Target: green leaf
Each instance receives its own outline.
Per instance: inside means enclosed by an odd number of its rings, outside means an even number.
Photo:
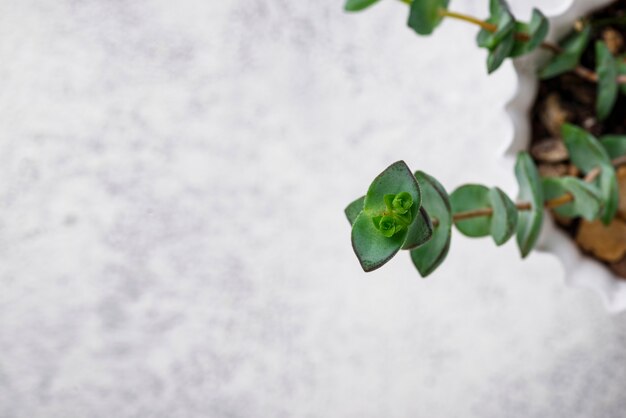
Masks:
[[[385,195],[397,195],[398,193],[405,192],[409,194],[413,200],[413,203],[418,209],[421,204],[421,195],[419,187],[415,178],[404,161],[398,161],[387,168],[378,176],[374,180],[370,186],[366,195],[364,205],[364,211],[373,217],[379,215],[387,209],[385,199]]]
[[[423,207],[428,214],[433,219],[437,219],[438,225],[433,228],[432,236],[429,241],[410,252],[412,261],[415,266],[422,277],[426,277],[432,273],[445,259],[449,250],[451,237],[452,217],[451,209],[448,195],[445,190],[438,181],[424,172],[418,171],[415,176],[422,190],[424,198]]]
[[[352,245],[356,255],[364,271],[369,272],[374,270],[380,267],[390,260],[400,249],[406,239],[408,231],[406,228],[402,231],[390,237],[384,236],[375,226],[372,217],[363,211],[359,214],[354,223],[352,229]]]
[[[602,210],[602,199],[599,190],[595,187],[578,178],[577,177],[547,177],[542,179],[542,184],[544,192],[544,197],[549,200],[557,198],[567,193],[573,195],[574,201],[558,207],[553,210],[561,216],[572,218],[580,216],[590,221],[597,219],[600,215]]]
[[[424,207],[421,207],[416,217],[414,222],[410,225],[407,237],[402,249],[410,250],[418,247],[428,241],[432,237],[433,231],[433,226],[429,216]]]
[[[596,57],[596,73],[598,77],[598,82],[596,106],[596,112],[600,120],[604,120],[609,116],[617,98],[618,88],[617,78],[618,70],[615,59],[604,42],[597,41],[595,45]]]
[[[515,20],[513,16],[510,12],[508,6],[504,1],[498,0],[490,0],[490,17],[485,21],[496,26],[497,30],[493,32],[482,29],[479,32],[476,39],[478,46],[492,50],[515,29]]]
[[[490,232],[495,242],[498,246],[503,244],[513,236],[517,228],[518,216],[518,210],[515,204],[501,189],[494,187],[489,190],[489,194],[491,205],[493,209],[493,214],[491,217],[491,225]]]
[[[476,40],[479,47],[483,47],[489,50],[487,61],[487,68],[489,73],[495,71],[512,52],[515,42],[515,32],[516,23],[515,19],[511,13],[508,6],[504,0],[490,0],[490,16],[486,22],[496,25],[497,29],[494,33],[481,28],[478,34]]]
[[[450,202],[453,214],[487,208],[491,208],[491,201],[488,188],[481,185],[468,184],[458,187],[450,196]],[[491,227],[491,216],[481,216],[464,220],[456,221],[455,225],[458,230],[465,235],[471,237],[481,237],[490,235]]]
[[[527,41],[516,40],[510,55],[512,57],[517,57],[528,53],[536,49],[544,40],[549,30],[549,23],[546,17],[538,9],[533,9],[530,23],[528,24],[517,22],[515,30],[516,33],[523,33],[529,36],[529,40]]]
[[[346,207],[344,211],[347,218],[351,225],[355,223],[354,222],[363,209],[364,206],[365,196],[362,196],[351,203]]]
[[[375,270],[391,259],[403,245],[408,235],[408,227],[413,219],[412,214],[417,213],[421,204],[421,196],[419,185],[407,166],[402,160],[391,165],[375,178],[371,184],[365,197],[363,209],[354,222],[352,229],[352,242],[353,248],[364,270],[369,271]],[[411,214],[398,215],[387,213],[386,194],[395,196],[401,193],[408,193],[413,201],[413,206]]]
[[[515,42],[514,33],[512,30],[493,50],[489,52],[487,60],[487,69],[489,74],[493,73],[496,70],[500,67],[503,62],[510,54],[513,48]]]
[[[560,53],[555,55],[539,73],[540,78],[545,79],[551,78],[574,69],[579,64],[580,58],[586,47],[591,35],[591,29],[588,25],[583,31],[575,33],[566,40],[562,45],[563,51]]]
[[[441,22],[443,18],[439,13],[439,9],[446,9],[450,0],[414,0],[410,7],[410,13],[408,22],[408,26],[415,30],[419,35],[430,35]]]
[[[603,213],[601,219],[603,223],[608,225],[613,219],[617,212],[619,201],[619,192],[617,178],[609,156],[598,140],[592,135],[583,129],[567,123],[562,126],[562,135],[570,156],[572,163],[579,168],[582,172],[586,174],[598,167],[601,169],[600,177],[594,182],[599,185],[604,206]]]
[[[363,10],[371,6],[379,1],[380,0],[347,0],[344,7],[344,10],[350,12],[355,12]]]
[[[601,144],[611,159],[615,159],[626,155],[626,135],[605,135],[600,138]]]
[[[531,210],[518,212],[517,242],[522,258],[525,258],[530,252],[536,243],[540,232],[543,220],[543,211],[544,201],[541,181],[536,167],[530,155],[526,152],[519,152],[517,158],[515,169],[515,173],[519,186],[519,190],[518,201],[530,202]]]

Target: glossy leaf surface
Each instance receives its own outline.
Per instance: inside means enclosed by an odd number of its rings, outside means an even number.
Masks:
[[[434,30],[442,21],[442,17],[439,13],[439,9],[446,9],[450,0],[415,0],[411,3],[408,24],[414,31],[421,35],[430,35]]]
[[[363,209],[364,207],[365,196],[362,196],[351,203],[346,207],[344,211],[347,218],[351,225],[355,223],[354,222]]]
[[[617,79],[618,71],[617,64],[615,59],[604,42],[598,40],[595,45],[596,51],[596,73],[598,77],[598,81],[596,105],[596,112],[599,119],[603,120],[608,117],[616,102],[618,91],[618,86]]]
[[[562,126],[562,135],[570,156],[572,163],[578,167],[582,172],[586,174],[598,167],[602,170],[595,183],[599,185],[603,202],[604,209],[601,217],[602,223],[609,224],[613,219],[617,211],[619,202],[619,192],[616,174],[608,154],[601,144],[595,137],[585,130],[576,126],[567,123]]]
[[[437,219],[438,225],[433,228],[432,236],[429,241],[410,252],[412,261],[415,266],[422,277],[427,277],[443,262],[447,255],[450,245],[452,221],[452,214],[448,194],[438,181],[424,172],[418,171],[415,176],[422,189],[423,197],[423,207],[429,215],[431,219]]]
[[[517,242],[522,258],[525,258],[533,248],[539,236],[543,221],[543,211],[544,201],[541,180],[536,167],[530,155],[526,152],[519,152],[515,166],[515,173],[519,187],[518,201],[530,202],[531,210],[518,212]]]
[[[518,211],[515,204],[501,189],[494,187],[489,190],[490,205],[493,209],[493,213],[491,217],[491,222],[490,233],[497,246],[501,245],[508,241],[515,233],[517,227],[518,217]]]
[[[344,10],[351,12],[355,12],[363,10],[373,5],[379,1],[381,0],[347,0],[344,7]]]
[[[489,189],[481,185],[470,184],[463,185],[456,189],[450,196],[450,201],[453,214],[481,209],[490,208],[491,204]],[[491,216],[481,216],[479,217],[456,221],[455,225],[458,230],[465,235],[471,237],[481,237],[490,235],[491,229]]]
[[[416,248],[428,241],[432,237],[433,231],[433,226],[427,211],[422,207],[421,207],[415,217],[414,222],[410,225],[408,234],[405,242],[402,248],[408,250]]]

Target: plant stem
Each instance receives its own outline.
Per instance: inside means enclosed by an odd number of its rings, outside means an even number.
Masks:
[[[438,14],[443,17],[448,17],[474,24],[489,32],[497,32],[497,25],[490,23],[472,16],[444,9],[439,9]],[[598,77],[595,72],[579,65],[572,71],[580,77],[590,82],[597,83]],[[547,42],[541,42],[540,47],[549,51],[555,54],[559,54],[563,51],[561,47],[555,44]],[[517,40],[526,42],[530,40],[530,37],[525,33],[519,32],[514,35]],[[626,84],[626,75],[618,75],[617,80],[618,84]],[[411,4],[412,0],[400,0],[407,4]]]
[[[453,222],[484,216],[491,216],[493,213],[493,209],[489,207],[464,212],[460,212],[453,215]],[[563,195],[545,202],[545,208],[549,209],[553,209],[574,201],[574,195],[567,193]],[[594,181],[600,175],[601,171],[600,167],[597,167],[587,173],[584,179],[585,182],[590,183]],[[519,211],[524,211],[531,210],[532,206],[530,202],[519,202],[515,205]],[[612,164],[616,167],[626,164],[626,155],[625,155],[612,160]],[[438,220],[433,218],[433,224],[434,226],[438,225]]]

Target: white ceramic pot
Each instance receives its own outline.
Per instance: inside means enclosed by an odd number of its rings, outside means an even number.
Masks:
[[[626,280],[620,280],[608,269],[600,263],[582,254],[571,238],[555,226],[550,216],[546,213],[545,222],[536,249],[556,256],[562,263],[565,273],[565,283],[572,285],[591,289],[599,295],[609,311],[618,312],[626,310]],[[507,162],[511,167],[517,151],[527,149],[531,138],[531,130],[529,113],[537,92],[538,82],[535,69],[547,58],[547,53],[538,51],[515,61],[514,65],[518,78],[517,91],[508,103],[506,108],[513,124],[513,138],[506,151]],[[571,30],[576,19],[596,9],[610,4],[613,0],[573,0],[564,12],[550,18],[550,32],[547,38],[555,42]]]

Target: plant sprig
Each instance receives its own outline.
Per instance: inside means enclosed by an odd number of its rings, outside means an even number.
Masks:
[[[425,36],[432,34],[445,18],[460,20],[479,26],[480,30],[476,38],[477,45],[488,50],[487,71],[491,73],[497,70],[507,58],[515,58],[529,53],[540,47],[552,53],[552,57],[539,72],[539,76],[545,80],[568,72],[573,72],[589,82],[597,83],[596,112],[599,119],[604,120],[609,116],[615,104],[619,90],[626,95],[626,56],[614,57],[604,42],[599,41],[595,43],[596,67],[594,72],[580,64],[581,58],[591,38],[593,22],[585,24],[559,45],[545,41],[549,28],[549,22],[541,11],[533,9],[529,23],[518,21],[511,12],[505,0],[490,0],[489,17],[485,20],[448,9],[449,0],[399,0],[410,7],[408,24],[417,34]],[[379,2],[381,0],[346,0],[345,10],[352,12],[361,11]]]
[[[517,204],[500,188],[473,184],[462,185],[449,194],[435,178],[421,171],[412,173],[404,161],[395,162],[374,179],[365,195],[347,206],[345,213],[352,227],[352,242],[355,253],[364,271],[372,271],[384,265],[401,249],[410,251],[412,262],[422,277],[429,276],[445,259],[450,248],[452,224],[461,233],[469,237],[491,236],[497,246],[504,245],[514,234],[522,257],[526,257],[536,244],[544,217],[544,208],[552,209],[565,217],[582,217],[588,220],[599,220],[608,225],[616,215],[619,197],[614,165],[626,164],[626,136],[607,136],[599,140],[583,129],[569,124],[563,124],[562,135],[572,163],[586,175],[584,179],[576,177],[551,177],[541,178],[531,156],[526,152],[519,152],[514,169],[519,188]]]

